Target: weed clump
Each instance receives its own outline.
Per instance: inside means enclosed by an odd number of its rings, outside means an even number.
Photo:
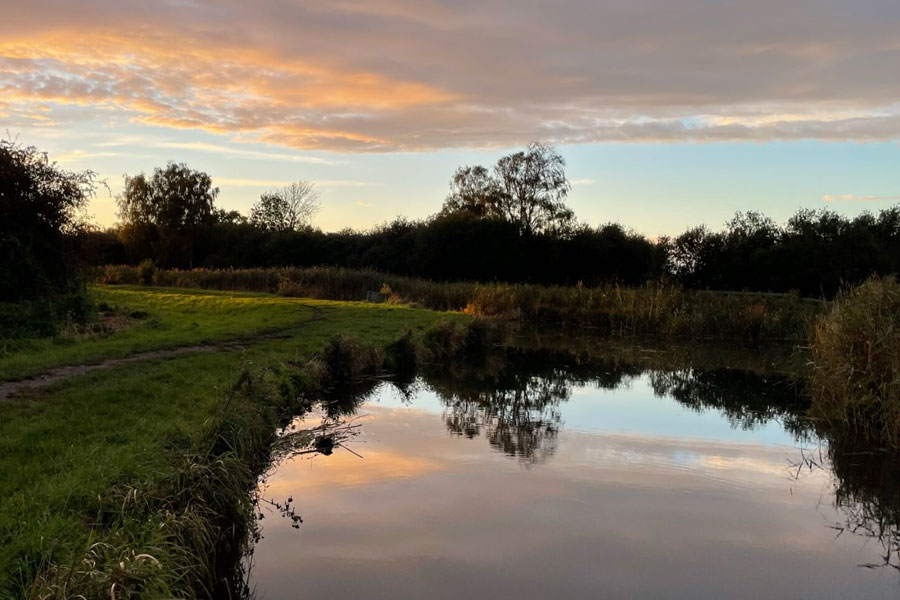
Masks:
[[[416,372],[424,362],[429,359],[430,353],[421,340],[411,330],[387,346],[385,350],[385,366],[396,375],[402,378],[408,378]]]
[[[328,383],[332,385],[352,384],[358,382],[367,376],[375,375],[380,370],[383,360],[382,354],[375,348],[361,343],[353,337],[342,334],[333,338],[326,347],[322,354],[322,360],[324,364]]]
[[[446,319],[442,319],[426,331],[424,338],[424,344],[437,360],[445,359],[461,353],[465,347],[466,339],[466,330],[460,323]]]
[[[818,318],[812,330],[810,390],[813,396],[812,410],[814,415],[824,420],[832,427],[846,428],[855,436],[900,448],[900,284],[892,277],[869,279],[857,288],[841,293],[835,301],[830,312]]]
[[[153,285],[157,270],[155,263],[151,259],[146,259],[138,265],[138,277],[142,285],[147,286]]]

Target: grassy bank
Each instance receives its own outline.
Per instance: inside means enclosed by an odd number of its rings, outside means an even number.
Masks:
[[[111,585],[117,584],[116,598],[128,597],[124,590],[143,589],[143,596],[203,597],[205,588],[222,583],[211,580],[217,560],[230,560],[235,549],[223,546],[213,534],[224,517],[240,525],[236,515],[244,513],[248,496],[231,493],[247,483],[274,427],[270,426],[299,395],[295,387],[312,356],[322,353],[337,331],[349,334],[367,346],[383,348],[409,330],[423,331],[445,316],[435,312],[399,306],[317,302],[321,317],[286,338],[262,339],[236,352],[191,354],[171,359],[154,359],[87,374],[3,402],[0,441],[0,597],[16,598],[41,591],[57,598],[88,590],[87,597],[110,597]],[[214,322],[223,311],[234,310],[233,319],[253,323],[242,310],[256,311],[243,294],[212,295],[219,302],[192,304],[199,322]],[[148,305],[166,307],[166,296],[184,296],[168,305],[173,310],[199,296],[194,292],[145,289],[117,298],[120,309],[143,310]],[[123,350],[103,335],[79,342],[96,347],[92,356],[101,358]],[[309,314],[284,298],[269,298],[274,302],[286,302],[291,324]],[[167,307],[159,309],[158,319],[172,319]]]
[[[250,337],[269,332],[282,332],[299,326],[316,316],[315,307],[296,299],[259,294],[192,290],[169,290],[158,288],[91,286],[89,292],[93,303],[100,308],[98,319],[88,326],[70,327],[54,336],[28,339],[0,340],[0,380],[31,376],[54,366],[90,362],[108,358],[116,358],[139,352],[190,345],[210,344]]]
[[[810,387],[813,398],[813,414],[826,423],[829,428],[860,439],[875,447],[882,446],[900,449],[900,284],[892,277],[870,279],[860,286],[839,295],[829,312],[818,319],[813,330]]]
[[[805,340],[809,323],[822,309],[822,303],[787,294],[772,294],[693,291],[665,283],[656,283],[638,287],[610,285],[595,287],[563,287],[528,285],[459,283],[440,283],[364,270],[336,268],[274,268],[270,269],[159,271],[154,273],[155,285],[203,289],[252,291],[335,300],[359,300],[365,298],[367,291],[383,290],[391,300],[408,303],[436,310],[465,310],[468,314],[591,327],[604,334],[635,335],[654,335],[672,338],[717,339],[750,341],[773,340]],[[94,281],[110,284],[137,284],[142,280],[137,267],[109,266],[95,269],[90,275]]]
[[[73,349],[52,359],[59,365],[86,355],[98,360],[141,349],[193,343],[202,335],[213,341],[239,337],[247,342],[230,352],[200,353],[146,360],[84,375],[3,402],[0,437],[0,597],[111,597],[207,597],[239,588],[230,569],[252,524],[252,489],[269,456],[277,427],[325,390],[385,370],[409,373],[425,361],[442,361],[494,343],[496,332],[480,320],[402,305],[299,299],[226,290],[207,292],[161,288],[95,286],[96,299],[133,321],[117,331],[85,332],[58,347]],[[48,364],[39,349],[54,340],[39,340],[35,346],[9,350],[5,357],[35,371]],[[267,331],[277,326],[290,335],[252,338],[245,333]],[[638,350],[640,359],[656,362],[661,352],[655,347]],[[604,351],[588,344],[582,356],[595,361]],[[147,327],[155,319],[167,327]],[[308,320],[314,309],[322,318]]]

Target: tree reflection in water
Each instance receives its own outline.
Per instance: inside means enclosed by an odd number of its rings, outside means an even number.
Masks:
[[[571,383],[564,378],[553,379],[542,377],[517,376],[509,387],[480,391],[472,391],[441,397],[445,405],[444,418],[448,428],[452,433],[470,438],[484,435],[492,446],[510,456],[518,456],[526,465],[542,462],[555,453],[560,423],[559,403],[568,400],[571,390]]]
[[[869,537],[882,546],[883,563],[861,565],[867,567],[888,566],[900,570],[900,457],[877,449],[857,447],[845,439],[838,439],[806,418],[809,403],[796,381],[784,376],[718,367],[709,370],[686,365],[671,369],[638,367],[617,362],[598,360],[580,363],[563,351],[509,351],[502,360],[495,359],[475,368],[470,364],[429,371],[424,377],[425,384],[435,390],[444,405],[444,422],[452,434],[468,438],[484,437],[496,450],[517,458],[527,467],[546,461],[556,452],[558,435],[562,427],[560,405],[569,401],[576,386],[592,386],[612,390],[646,374],[656,396],[668,397],[697,412],[716,410],[736,429],[755,430],[774,420],[799,441],[819,441],[821,450],[815,454],[805,453],[797,463],[797,476],[824,468],[833,478],[833,502],[842,519],[832,525],[839,535],[847,533]]]
[[[719,368],[707,371],[688,367],[673,370],[647,369],[618,362],[595,360],[582,363],[566,352],[509,350],[501,360],[494,358],[480,365],[452,365],[427,371],[423,379],[437,394],[444,405],[444,420],[450,433],[468,438],[485,437],[494,448],[508,455],[517,457],[526,465],[534,465],[546,460],[554,454],[562,425],[559,407],[570,399],[574,386],[591,386],[604,389],[614,389],[627,384],[636,377],[647,374],[655,393],[660,396],[670,397],[696,411],[719,410],[735,428],[752,429],[778,418],[787,430],[800,437],[808,430],[804,416],[808,404],[794,385],[785,378],[760,375],[752,372]]]
[[[799,441],[819,441],[821,450],[815,454],[804,453],[797,463],[797,476],[823,469],[833,478],[833,502],[841,517],[833,526],[840,536],[846,533],[870,537],[883,547],[883,562],[866,567],[887,566],[900,570],[900,458],[870,447],[860,448],[807,419],[809,403],[796,381],[777,374],[715,366],[707,368],[683,362],[669,369],[658,364],[638,366],[619,359],[606,360],[595,356],[583,361],[578,356],[561,350],[509,349],[458,364],[431,365],[419,376],[393,382],[403,397],[411,401],[423,386],[434,391],[444,406],[443,420],[450,434],[471,439],[484,438],[494,449],[516,459],[529,468],[549,460],[555,453],[562,426],[561,405],[569,401],[576,386],[616,389],[646,375],[656,396],[671,398],[697,413],[716,410],[736,429],[755,430],[774,420]],[[326,420],[338,421],[355,413],[381,383],[373,379],[348,390],[338,390],[321,399]]]
[[[744,430],[755,430],[773,420],[779,421],[784,429],[798,438],[807,438],[810,432],[809,423],[805,416],[810,402],[804,397],[794,381],[782,376],[764,376],[753,372],[722,368],[703,370],[692,368],[683,368],[669,371],[655,370],[648,372],[653,391],[660,397],[669,397],[699,413],[709,410],[718,410],[732,427]]]

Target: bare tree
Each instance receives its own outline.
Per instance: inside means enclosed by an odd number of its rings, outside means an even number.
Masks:
[[[250,221],[255,225],[264,229],[279,231],[286,231],[297,230],[309,225],[313,217],[320,208],[319,197],[314,183],[307,181],[298,181],[289,185],[266,192],[260,196],[260,200],[251,207]]]

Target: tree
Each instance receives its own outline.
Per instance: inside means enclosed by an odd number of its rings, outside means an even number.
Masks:
[[[251,208],[250,222],[263,229],[275,231],[296,231],[309,225],[313,216],[319,211],[320,207],[318,194],[313,183],[306,181],[299,181],[286,186],[262,194],[259,201]]]
[[[500,191],[497,181],[484,166],[466,166],[458,168],[450,183],[451,192],[445,201],[441,215],[446,216],[451,214],[462,213],[479,218],[492,217],[503,217],[499,208],[499,199]]]
[[[218,214],[214,205],[219,189],[212,186],[211,177],[206,173],[192,169],[182,163],[169,162],[165,169],[157,168],[149,179],[144,173],[131,177],[126,175],[124,192],[117,198],[124,229],[131,232],[139,231],[148,236],[157,233],[160,241],[157,249],[158,259],[164,263],[175,264],[184,263],[179,254],[187,253],[187,266],[193,267],[194,249],[198,236],[216,221]]]
[[[764,245],[771,245],[775,243],[780,233],[778,225],[770,218],[756,211],[742,212],[738,211],[732,219],[726,223],[726,232],[728,237],[739,243],[754,243]]]
[[[74,276],[65,246],[66,236],[80,230],[85,220],[83,210],[96,189],[96,175],[93,171],[72,172],[61,169],[44,154],[33,147],[23,147],[12,141],[0,140],[0,302],[47,298],[54,294],[71,292]]]
[[[542,232],[559,234],[568,231],[574,220],[574,213],[564,204],[571,186],[565,175],[565,161],[554,147],[532,142],[527,149],[501,158],[493,170],[500,187],[500,209],[506,219],[517,224],[522,234],[529,234]]]
[[[711,232],[704,226],[697,226],[686,231],[669,242],[671,245],[668,251],[671,271],[684,283],[690,287],[709,287],[713,284],[714,259],[721,254],[721,234]]]
[[[565,161],[554,147],[535,142],[529,145],[526,150],[507,155],[498,160],[492,173],[480,166],[459,168],[451,181],[451,193],[445,201],[442,214],[465,212],[481,218],[501,218],[517,225],[520,235],[543,233],[561,235],[570,231],[574,222],[574,213],[564,204],[571,187],[565,175]]]
[[[213,215],[215,224],[232,225],[245,225],[248,221],[247,217],[235,210],[229,211],[220,208],[215,210]]]

